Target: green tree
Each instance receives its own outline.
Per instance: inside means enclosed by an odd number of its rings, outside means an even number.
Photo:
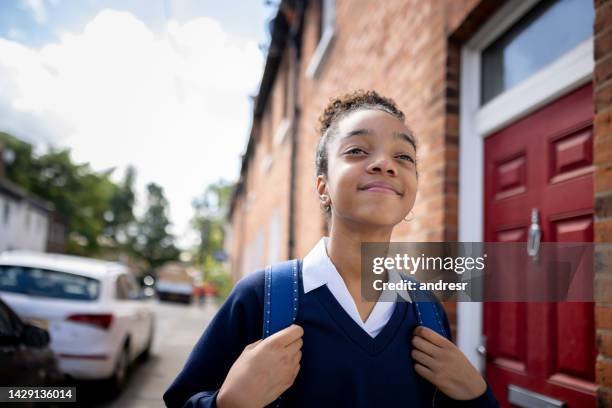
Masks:
[[[53,149],[36,159],[33,163],[33,180],[31,192],[52,202],[62,217],[68,221],[69,238],[67,247],[68,252],[84,255],[92,255],[97,253],[102,245],[107,244],[103,238],[105,223],[104,215],[108,208],[114,189],[114,185],[110,178],[112,170],[98,173],[91,170],[89,164],[75,164],[72,160],[68,149],[58,150]]]
[[[12,151],[13,155],[11,163],[7,163],[6,170],[6,177],[22,187],[26,190],[30,192],[31,184],[30,170],[32,165],[33,155],[31,145],[23,142],[10,134],[0,132],[0,144],[6,149]]]
[[[111,237],[116,246],[120,246],[125,247],[129,242],[129,233],[136,220],[133,211],[136,199],[134,189],[136,172],[133,166],[128,166],[122,180],[119,184],[114,186],[110,201],[110,208],[106,211],[105,216],[106,226],[105,235]]]
[[[195,213],[191,221],[191,226],[197,231],[199,238],[199,242],[194,253],[194,261],[206,270],[206,266],[210,266],[210,262],[214,261],[214,254],[223,251],[224,246],[225,232],[224,228],[225,224],[225,216],[227,212],[232,189],[232,185],[224,180],[219,181],[210,185],[201,196],[193,200],[192,205],[194,209]]]
[[[229,207],[230,198],[233,185],[223,180],[221,180],[208,186],[204,193],[199,197],[193,200],[194,215],[191,221],[191,226],[198,234],[199,242],[192,250],[192,262],[203,271],[203,280],[213,284],[219,291],[220,298],[225,298],[231,289],[232,282],[224,263],[215,254],[223,253],[224,248],[226,215]]]
[[[128,169],[124,181],[121,185],[116,185],[110,178],[114,169],[98,172],[93,171],[88,164],[75,164],[68,149],[52,149],[39,156],[34,155],[32,146],[8,134],[0,133],[0,143],[14,152],[14,158],[5,171],[8,178],[32,194],[52,203],[58,213],[67,223],[68,236],[67,252],[87,256],[99,255],[103,250],[117,248],[117,232],[126,228],[129,223],[133,221],[133,214],[132,210],[134,202],[133,183],[135,173],[133,169]]]
[[[137,223],[137,233],[133,244],[133,248],[140,257],[145,260],[151,269],[155,269],[168,261],[178,260],[179,252],[174,243],[175,237],[169,232],[171,224],[168,218],[168,210],[169,204],[163,193],[163,188],[155,183],[149,183],[147,186],[147,208],[145,213]]]

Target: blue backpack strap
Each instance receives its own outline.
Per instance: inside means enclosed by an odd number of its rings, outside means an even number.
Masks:
[[[414,306],[416,311],[418,323],[423,326],[427,327],[435,331],[439,334],[446,338],[449,338],[443,325],[442,320],[438,311],[436,307],[436,301],[414,301]]]
[[[429,328],[448,339],[449,337],[444,325],[441,317],[436,306],[437,300],[430,292],[423,291],[419,289],[419,290],[410,291],[410,294],[417,318],[418,324]],[[402,279],[418,283],[416,280],[400,272]]]
[[[282,262],[267,266],[265,272],[264,300],[263,339],[291,325],[295,320],[297,315],[299,291],[298,284],[298,259],[291,260]]]

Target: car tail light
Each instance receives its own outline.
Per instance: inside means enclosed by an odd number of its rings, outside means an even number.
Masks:
[[[103,329],[108,329],[113,321],[113,314],[74,314],[69,316],[67,320],[81,323],[90,324]]]

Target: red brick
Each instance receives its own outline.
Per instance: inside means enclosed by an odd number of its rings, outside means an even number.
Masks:
[[[602,32],[595,36],[594,43],[594,57],[596,61],[600,60],[604,58],[609,55],[612,55],[612,27],[607,30]]]
[[[601,6],[602,5],[607,2],[612,1],[612,0],[594,0],[595,9],[596,8],[597,8]]]
[[[609,1],[597,7],[595,15],[594,30],[595,34],[599,34],[612,26],[612,2]]]
[[[594,74],[594,79],[596,84],[602,84],[611,78],[612,78],[612,53],[603,59],[599,60],[595,63]]]
[[[612,193],[608,194],[596,196],[595,201],[595,216],[598,218],[605,218],[612,217]]]
[[[612,387],[612,359],[609,359],[602,356],[598,356],[596,363],[596,373],[597,383],[607,387]]]
[[[594,124],[594,129],[595,149],[597,149],[597,145],[599,141],[612,136],[612,109],[607,111],[598,113],[596,114]]]
[[[599,353],[608,358],[612,356],[612,331],[606,330],[598,330],[597,335],[597,342]]]
[[[606,220],[604,221],[599,221],[595,223],[595,242],[608,242],[612,243],[612,220]]]
[[[608,164],[606,165],[601,165],[596,167],[594,175],[595,193],[612,191],[612,164]]]
[[[612,107],[612,80],[602,84],[595,84],[595,111],[597,113],[606,111]]]
[[[608,330],[612,330],[612,306],[604,306],[600,304],[595,307],[595,311],[596,327],[597,329]]]
[[[608,138],[603,138],[595,140],[594,149],[594,164],[602,164],[612,162],[612,137],[606,137]]]
[[[608,271],[601,271],[595,275],[594,290],[594,296],[596,301],[603,303],[612,303],[612,277],[608,274],[604,273]]]

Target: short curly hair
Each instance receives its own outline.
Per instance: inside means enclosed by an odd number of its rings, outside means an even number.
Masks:
[[[353,112],[366,109],[373,109],[386,112],[394,116],[402,122],[405,122],[405,115],[397,106],[394,100],[380,95],[374,90],[365,90],[359,89],[339,97],[331,98],[323,113],[319,118],[319,127],[318,129],[320,136],[316,151],[315,162],[315,176],[324,175],[326,178],[328,174],[328,145],[335,135],[337,130],[337,126],[341,119]],[[330,210],[329,206],[325,210],[326,215],[329,216]]]

